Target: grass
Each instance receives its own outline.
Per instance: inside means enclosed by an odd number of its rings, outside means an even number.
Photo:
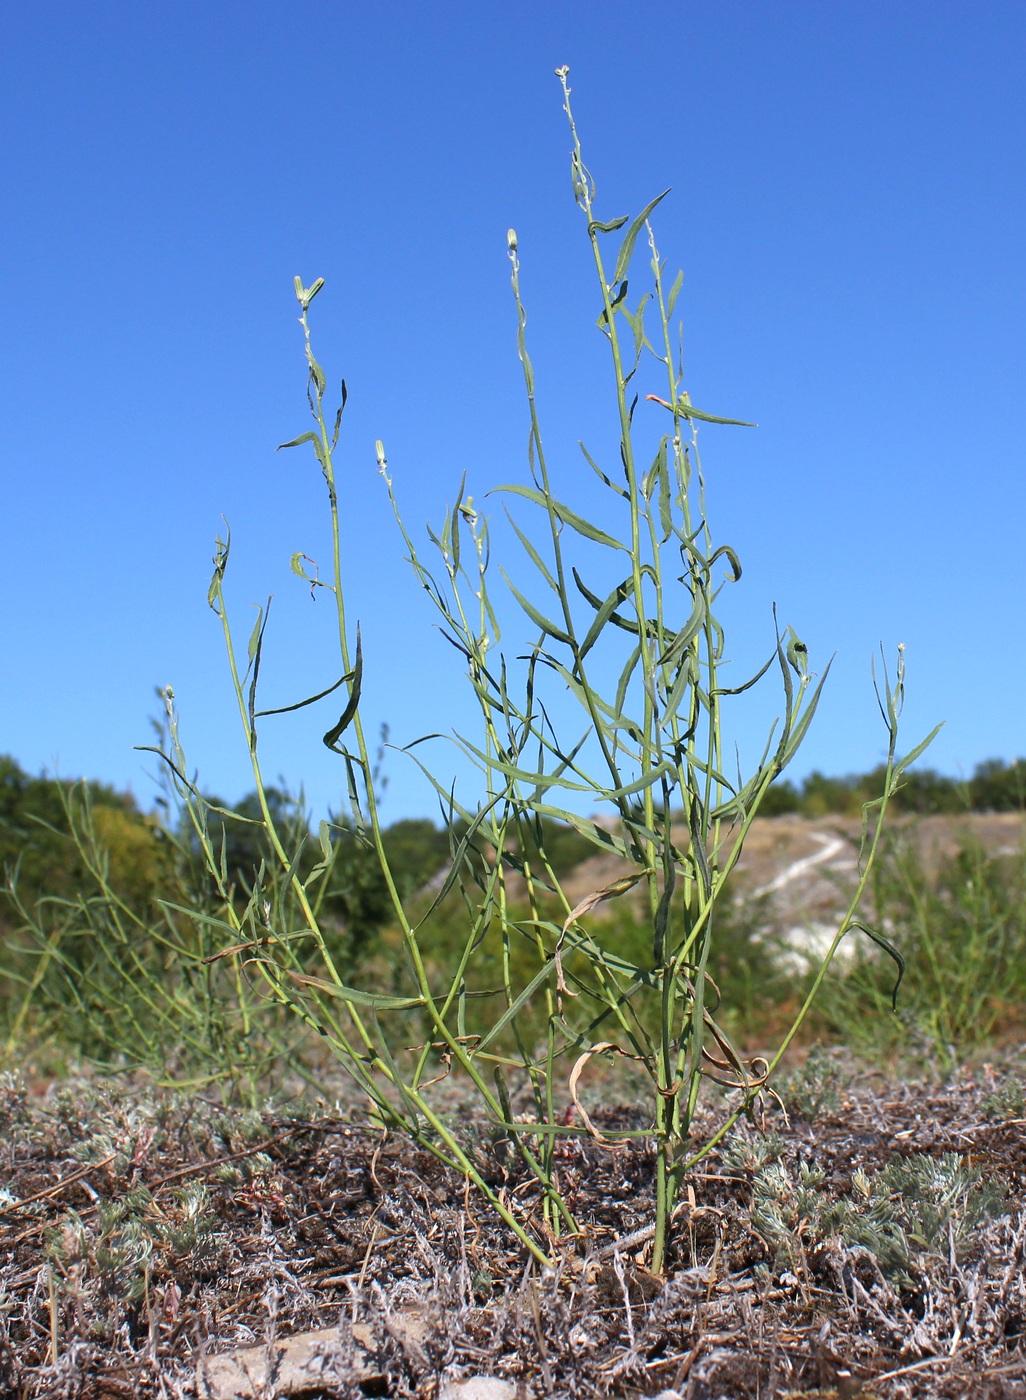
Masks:
[[[919,1056],[943,1074],[970,1059],[1002,1035],[1016,1034],[1026,998],[1026,840],[1017,851],[988,851],[970,826],[955,854],[943,858],[924,850],[913,823],[890,831],[874,873],[871,901],[879,923],[900,946],[908,968],[896,1013],[888,1015],[887,979],[878,957],[859,946],[845,976],[831,982],[819,1008],[825,1030],[854,1048],[879,1055]]]

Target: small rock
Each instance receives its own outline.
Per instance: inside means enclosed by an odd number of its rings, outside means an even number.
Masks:
[[[514,1383],[495,1377],[479,1376],[460,1381],[444,1381],[438,1393],[438,1400],[527,1400],[528,1396],[526,1389]]]
[[[352,1342],[336,1327],[315,1330],[276,1340],[273,1344],[264,1343],[202,1358],[197,1362],[196,1379],[197,1394],[202,1400],[255,1400],[266,1395],[297,1397],[322,1391],[328,1386],[382,1379],[382,1369],[373,1358],[373,1338],[369,1328],[356,1324],[352,1329]]]

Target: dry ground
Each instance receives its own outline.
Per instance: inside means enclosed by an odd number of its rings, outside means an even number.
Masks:
[[[321,1103],[245,1112],[135,1084],[73,1080],[32,1093],[10,1078],[0,1093],[0,1395],[7,1397],[174,1397],[290,1394],[321,1397],[458,1395],[461,1378],[492,1377],[492,1396],[818,1397],[978,1397],[983,1400],[1026,1396],[1026,1144],[1019,1070],[982,1068],[944,1083],[894,1084],[869,1071],[845,1073],[826,1063],[781,1088],[790,1113],[769,1101],[761,1124],[745,1124],[691,1176],[677,1222],[676,1246],[664,1279],[646,1270],[653,1162],[643,1145],[610,1152],[583,1135],[563,1144],[561,1183],[585,1232],[547,1274],[531,1263],[453,1174],[407,1142],[383,1136],[352,1110]],[[451,1109],[490,1175],[530,1226],[540,1228],[535,1196],[506,1150],[453,1098]],[[877,1175],[895,1161],[935,1164],[940,1185],[925,1206],[911,1207]],[[697,1133],[709,1136],[724,1111],[722,1102],[706,1108]],[[637,1109],[608,1108],[604,1123],[639,1122]],[[859,1228],[876,1221],[880,1248],[859,1243]],[[301,1355],[287,1344],[316,1330]],[[226,1365],[224,1353],[259,1347]]]

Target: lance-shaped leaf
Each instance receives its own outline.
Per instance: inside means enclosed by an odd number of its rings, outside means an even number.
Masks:
[[[439,888],[435,890],[431,904],[419,918],[415,927],[420,928],[444,902],[451,890],[466,872],[469,852],[477,849],[475,842],[479,830],[495,805],[495,801],[482,808],[470,822],[465,833],[455,849],[451,851],[450,866]],[[452,825],[451,815],[448,823],[451,831]]]
[[[691,403],[687,393],[681,395],[675,403],[671,404],[652,394],[646,395],[646,399],[659,404],[673,413],[677,417],[717,424],[733,426],[758,427],[756,423],[709,414],[696,408]]]
[[[290,705],[255,712],[256,717],[261,717],[292,712],[315,703],[331,694],[344,684],[354,679],[355,672],[347,672],[339,680],[324,690],[312,696]]]
[[[845,931],[856,929],[864,933],[894,961],[898,968],[898,975],[891,993],[892,1009],[897,1012],[897,999],[899,990],[905,974],[906,964],[904,957],[885,937],[862,922],[852,920]]]
[[[660,644],[668,644],[674,634],[654,618],[646,618],[646,634],[651,637],[658,637]],[[583,581],[575,566],[572,571],[576,587],[597,612],[603,606],[603,600],[591,591]],[[608,620],[623,630],[639,635],[640,629],[637,620],[625,617],[615,611],[609,614]],[[642,574],[652,574],[651,566],[645,565],[642,569]],[[630,592],[633,596],[633,587]]]
[[[543,633],[568,646],[573,646],[573,638],[564,628],[553,622],[538,610],[515,586],[503,569],[502,575],[516,600],[525,613]]]
[[[530,559],[552,590],[558,595],[559,588],[548,567],[531,540],[519,527],[510,512],[506,510],[506,515],[509,522]]]
[[[535,804],[532,810],[541,816],[549,816],[569,825],[603,851],[628,859],[629,853],[626,844],[610,831],[591,820],[564,809],[545,804]]]
[[[354,668],[351,674],[350,691],[350,698],[337,724],[324,734],[323,739],[325,746],[336,752],[340,752],[336,747],[339,739],[356,715],[361,698],[363,665],[361,635],[358,626],[356,638],[356,655]]]
[[[598,613],[602,613],[608,600],[604,600],[590,590],[584,583],[576,568],[572,566],[572,574],[577,587],[582,595]],[[624,617],[615,612],[615,601],[614,606],[605,614],[604,621],[610,621],[621,629],[637,635],[639,631],[637,622],[629,618]],[[633,583],[629,593],[633,593]],[[624,594],[625,598],[631,594]]]
[[[424,997],[398,997],[375,993],[328,981],[287,969],[283,969],[288,977],[298,986],[312,989],[319,994],[341,999],[356,1005],[369,1007],[378,1010],[407,1010],[425,1006]]]
[[[653,199],[632,222],[621,244],[614,273],[610,286],[620,282],[626,276],[638,236],[650,215],[662,200],[671,192],[667,189]]]
[[[578,444],[588,464],[603,482],[608,487],[624,499],[629,500],[629,492],[611,480],[602,470],[592,458],[581,440]]]
[[[615,696],[614,709],[617,714],[623,714],[625,706],[626,693],[632,677],[640,661],[641,655],[641,648],[640,643],[630,653],[619,677]]]
[[[634,338],[635,360],[635,368],[640,360],[641,352],[643,347],[653,349],[644,331],[644,310],[652,296],[652,292],[646,292],[643,296],[635,313],[631,312],[625,302],[619,307],[621,315],[626,319],[632,330]],[[625,379],[625,384],[633,375],[633,371]]]
[[[672,666],[683,653],[700,630],[705,620],[707,609],[706,599],[699,590],[694,597],[692,613],[687,622],[674,636],[669,646],[659,658],[657,664],[661,666]]]
[[[657,455],[655,467],[658,475],[660,524],[663,532],[663,541],[667,541],[674,530],[672,507],[670,477],[667,455],[668,439],[664,435]]]
[[[630,982],[630,990],[642,986],[655,990],[660,986],[660,975],[652,969],[642,967],[602,947],[583,930],[571,927],[566,934],[566,942],[569,947],[584,954],[590,963]]]
[[[899,778],[904,772],[926,749],[933,741],[943,727],[943,721],[933,728],[923,741],[916,746],[895,764],[892,775],[893,779]]]
[[[309,430],[295,439],[279,445],[275,450],[282,450],[304,444],[308,442],[312,444],[317,458],[326,478],[328,474],[328,462],[322,441],[319,435]]]
[[[618,584],[600,605],[589,629],[578,651],[578,661],[582,660],[589,652],[605,628],[607,623],[614,619],[615,609],[634,593],[634,577],[629,577]],[[622,625],[618,616],[613,625]],[[580,584],[575,568],[574,571],[575,580]]]
[[[475,1054],[479,1053],[496,1040],[552,976],[555,968],[555,961],[549,960],[543,966],[517,995],[502,1014],[492,1025],[475,1047]]]
[[[207,597],[208,605],[216,612],[215,602],[221,590],[231,548],[231,536],[230,529],[226,527],[226,539],[222,540],[218,535],[215,543],[214,570],[209,588]]]
[[[629,215],[619,217],[607,222],[603,222],[596,220],[591,220],[588,225],[588,230],[589,234],[596,232],[601,233],[607,233],[616,231],[627,223],[629,219]]]
[[[258,616],[248,643],[248,657],[252,672],[248,698],[248,708],[251,748],[256,746],[255,720],[256,716],[256,701],[264,635],[268,619],[271,602],[269,597],[266,609],[258,609]]]
[[[676,677],[670,689],[660,723],[668,727],[674,719],[685,696],[689,694],[693,687],[695,676],[693,669],[693,657],[685,656],[682,660]]]
[[[712,697],[739,695],[754,687],[768,671],[776,658],[776,653],[773,653],[757,673],[746,681],[735,687],[725,687],[717,686],[711,692]]]
[[[708,562],[709,569],[721,556],[726,557],[731,567],[733,582],[739,581],[742,575],[742,568],[738,556],[732,547],[728,545],[722,545],[713,552]]]
[[[561,522],[573,529],[585,538],[618,550],[625,550],[625,546],[620,542],[585,519],[566,505],[536,489],[520,485],[505,485],[494,488],[495,492],[506,492],[517,495],[529,500],[547,510],[551,507],[552,511]]]

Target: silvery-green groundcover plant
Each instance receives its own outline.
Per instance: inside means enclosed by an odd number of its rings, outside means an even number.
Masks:
[[[308,364],[312,428],[286,447],[311,446],[326,483],[334,546],[331,578],[311,577],[305,555],[295,555],[292,569],[334,600],[345,705],[324,740],[345,773],[352,829],[380,863],[402,945],[402,984],[385,991],[347,984],[318,911],[318,886],[333,865],[337,829],[320,823],[321,861],[303,876],[299,850],[276,825],[259,761],[258,729],[269,712],[258,708],[258,678],[268,616],[259,616],[243,663],[233,639],[223,591],[230,545],[219,538],[209,600],[221,620],[268,844],[280,869],[260,871],[244,911],[226,897],[220,922],[226,942],[218,954],[263,979],[268,993],[326,1040],[387,1125],[416,1139],[472,1182],[535,1258],[547,1263],[582,1231],[560,1187],[560,1136],[586,1133],[609,1145],[633,1135],[651,1139],[657,1167],[651,1268],[662,1270],[681,1184],[701,1154],[690,1129],[706,1077],[737,1088],[733,1120],[752,1106],[801,1024],[841,939],[862,928],[902,965],[898,953],[856,919],[889,799],[905,767],[926,745],[899,759],[896,732],[903,695],[903,657],[876,690],[889,741],[884,792],[867,810],[857,887],[804,1004],[771,1061],[746,1062],[717,1021],[719,992],[707,970],[717,935],[717,907],[766,790],[793,758],[813,717],[828,667],[815,679],[803,644],[792,630],[777,631],[766,665],[743,684],[725,682],[725,637],[716,616],[717,594],[742,576],[737,554],[710,533],[698,447],[700,424],[746,425],[698,409],[685,391],[674,315],[683,275],[668,280],[650,221],[662,194],[634,217],[597,218],[593,178],[583,162],[565,69],[558,70],[572,139],[571,179],[598,281],[600,330],[609,350],[619,435],[606,450],[581,451],[622,523],[615,534],[584,517],[553,483],[536,405],[515,231],[507,234],[520,355],[530,415],[529,476],[524,483],[496,487],[509,504],[526,577],[503,576],[501,607],[494,589],[487,522],[461,487],[425,557],[402,522],[383,446],[376,454],[416,578],[440,612],[444,634],[461,655],[480,708],[481,733],[458,741],[481,774],[481,789],[470,802],[446,779],[431,775],[451,834],[450,859],[430,902],[405,900],[386,857],[361,698],[363,660],[359,630],[347,609],[335,458],[344,404],[328,405],[326,377],[312,350],[308,312],[324,281],[296,285]],[[495,1136],[506,1140],[536,1195],[496,1191],[479,1154],[433,1105],[430,1082],[458,1072],[472,1085]],[[650,1086],[651,1123],[643,1129],[599,1132],[581,1100],[581,1084],[597,1056],[635,1061]],[[731,700],[770,674],[778,676],[784,701],[761,760],[747,780],[728,771],[724,718]],[[603,852],[628,863],[630,873],[571,903],[545,852],[545,829],[568,823]],[[223,880],[202,797],[190,781],[168,692],[171,742],[165,755],[216,880]],[[648,931],[645,957],[626,956],[604,932],[597,905],[614,898],[636,901]],[[424,939],[425,923],[445,900],[463,901],[464,937],[450,967],[437,969]],[[514,656],[500,649],[499,619],[512,608],[522,627]],[[568,695],[577,707],[577,729],[562,733],[551,715],[566,715]],[[482,949],[488,946],[488,977],[501,967],[501,987],[481,984]],[[511,1094],[531,1107],[514,1115]]]

